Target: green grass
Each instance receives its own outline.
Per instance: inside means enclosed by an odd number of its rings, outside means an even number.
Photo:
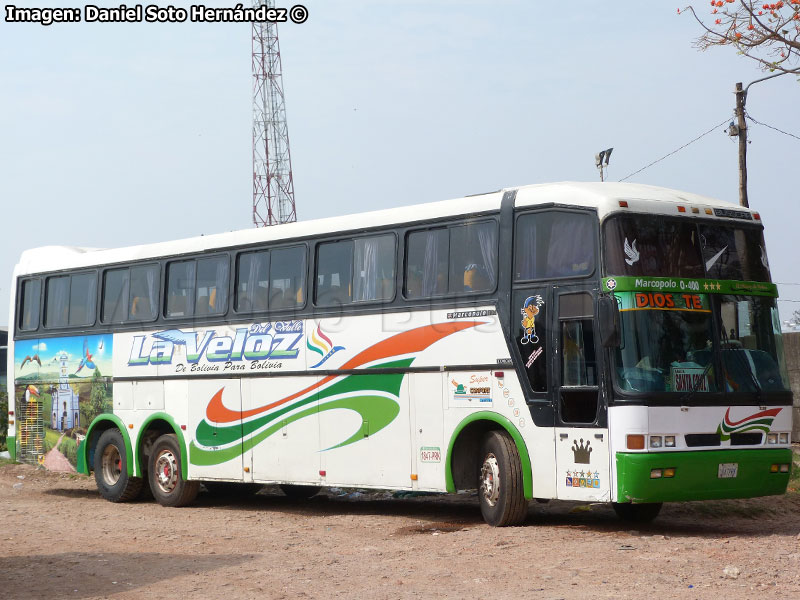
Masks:
[[[792,469],[787,489],[787,493],[800,493],[800,457],[797,456],[797,451],[795,451],[793,458]]]

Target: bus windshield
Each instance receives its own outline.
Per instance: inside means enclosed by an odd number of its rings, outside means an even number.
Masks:
[[[773,298],[658,292],[623,292],[615,294],[620,307],[621,343],[616,352],[615,369],[617,384],[624,392],[674,392],[698,394],[724,391],[753,393],[788,390],[788,375],[782,358],[780,329],[775,302]],[[719,318],[719,338],[715,339],[714,318]]]
[[[610,217],[604,226],[604,244],[606,273],[618,276],[649,276],[699,278],[703,277],[728,280],[771,281],[762,230],[756,227],[742,227],[720,222],[701,222],[667,219],[662,216],[635,215]]]
[[[700,392],[716,391],[715,382],[709,375],[713,335],[710,303],[707,295],[691,294],[640,292],[623,292],[616,295],[620,306],[620,319],[622,342],[616,353],[616,371],[618,384],[624,391],[657,392],[679,391],[686,392],[695,389]]]

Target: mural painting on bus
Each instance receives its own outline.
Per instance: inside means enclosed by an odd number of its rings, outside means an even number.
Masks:
[[[318,381],[283,398],[243,412],[228,409],[223,402],[224,388],[219,389],[208,402],[204,419],[197,426],[193,440],[190,444],[190,463],[201,466],[218,465],[237,458],[283,428],[287,424],[330,410],[347,410],[358,413],[361,425],[354,430],[340,432],[341,441],[319,451],[327,452],[365,440],[363,432],[367,422],[371,438],[392,423],[400,412],[400,391],[406,372],[419,355],[438,342],[452,335],[487,324],[482,321],[453,321],[421,326],[392,335],[363,349],[337,368],[343,371],[360,370],[358,374],[326,375]]]
[[[112,411],[112,372],[113,336],[108,334],[20,341],[15,344],[15,389],[17,412],[18,456],[22,462],[39,463],[49,468],[73,470],[77,460],[77,446],[83,439],[89,425],[98,415]]]
[[[187,375],[205,373],[227,373],[251,370],[274,370],[283,368],[283,361],[298,359],[301,355],[304,324],[302,320],[257,323],[241,327],[222,327],[211,329],[194,330],[170,329],[130,337],[130,351],[124,368],[155,366],[168,369],[164,374]]]
[[[483,407],[492,405],[491,389],[491,385],[488,374],[482,373],[458,374],[451,375],[450,384],[452,391],[451,400],[449,404],[450,407],[467,407],[479,405]]]
[[[313,369],[321,366],[338,351],[346,349],[344,346],[335,345],[327,335],[322,331],[321,324],[319,324],[316,329],[309,334],[306,341],[306,345],[309,350],[320,355],[320,360],[309,367]]]
[[[530,344],[539,345],[539,339],[535,327],[535,317],[540,313],[540,307],[545,303],[540,295],[528,296],[525,301],[521,310],[522,318],[521,324],[523,329],[523,335],[519,343],[525,345]],[[526,359],[526,368],[530,368],[533,363],[543,352],[543,348],[538,345]]]

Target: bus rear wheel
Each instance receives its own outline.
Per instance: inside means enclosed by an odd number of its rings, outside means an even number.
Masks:
[[[521,524],[527,515],[528,504],[524,496],[521,461],[515,444],[505,431],[489,431],[484,435],[481,447],[482,460],[478,478],[478,493],[482,515],[487,523],[492,526],[509,526]]]
[[[662,507],[662,503],[641,503],[637,504],[631,503],[612,503],[613,508],[619,518],[625,521],[640,523],[647,523],[653,521],[658,515]]]
[[[127,454],[122,434],[116,429],[108,429],[101,434],[94,452],[94,474],[97,487],[102,497],[112,502],[124,502],[132,500],[138,496],[143,485],[142,479],[133,477],[128,473],[127,462]]]
[[[181,467],[181,454],[177,439],[174,434],[164,434],[155,441],[148,462],[148,474],[152,493],[157,502],[163,506],[172,507],[179,507],[184,506],[192,502],[198,494],[200,481],[188,481],[183,478]]]

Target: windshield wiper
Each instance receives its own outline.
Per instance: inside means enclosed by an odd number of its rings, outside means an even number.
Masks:
[[[709,357],[709,361],[705,367],[703,372],[699,378],[695,382],[691,390],[685,393],[681,398],[681,403],[688,403],[691,398],[698,392],[701,386],[706,379],[708,373],[713,365],[713,352]]]
[[[724,326],[722,329],[722,339],[728,350],[734,350],[734,354],[740,362],[740,364],[748,374],[754,386],[757,400],[760,402],[762,390],[762,387],[748,361],[743,347],[737,346],[732,346]],[[723,367],[727,370],[723,360]]]

